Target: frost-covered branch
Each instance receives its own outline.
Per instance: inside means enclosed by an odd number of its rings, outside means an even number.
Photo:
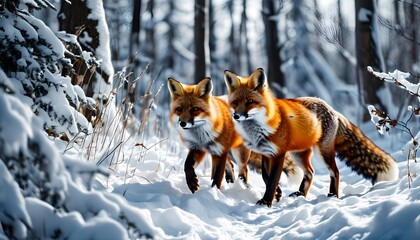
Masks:
[[[398,71],[400,70],[395,70],[391,74],[391,72],[387,73],[377,72],[372,69],[372,67],[368,66],[367,68],[368,72],[369,72],[378,78],[384,81],[393,83],[399,87],[408,91],[410,95],[416,96],[419,97],[419,103],[420,101],[420,82],[416,84],[412,83],[406,79],[410,77],[410,73],[404,72]]]
[[[382,112],[375,108],[374,106],[370,105],[368,107],[372,122],[375,123],[377,131],[382,134],[385,132],[388,132],[392,128],[397,128],[408,134],[411,138],[410,142],[408,142],[405,148],[407,149],[407,173],[409,181],[409,187],[411,187],[411,174],[409,164],[409,160],[414,159],[412,160],[416,161],[416,157],[419,147],[420,131],[416,134],[410,125],[410,121],[414,118],[420,117],[420,106],[418,107],[408,106],[407,109],[410,113],[410,115],[406,121],[402,121],[395,119],[391,118],[386,112]],[[420,104],[420,82],[416,84],[412,83],[406,79],[410,78],[410,73],[403,72],[396,70],[391,73],[375,72],[370,66],[366,69],[376,77],[384,81],[392,83],[401,88],[407,91],[411,95],[416,96]]]

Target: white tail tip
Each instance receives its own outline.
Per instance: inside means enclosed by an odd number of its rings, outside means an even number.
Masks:
[[[383,172],[378,174],[376,182],[385,181],[393,181],[398,179],[399,175],[399,170],[398,165],[392,158],[389,170],[387,172]]]

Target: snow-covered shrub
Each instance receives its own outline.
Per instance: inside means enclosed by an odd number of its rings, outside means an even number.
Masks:
[[[372,120],[375,124],[378,131],[382,134],[389,131],[391,127],[395,127],[397,126],[402,127],[403,131],[409,134],[412,139],[414,143],[418,148],[418,143],[419,139],[415,137],[415,133],[413,133],[411,128],[408,125],[409,121],[416,117],[420,117],[420,105],[416,107],[411,105],[407,106],[407,110],[411,113],[407,121],[399,121],[390,117],[387,113],[381,112],[374,107],[371,104],[368,108],[371,115]],[[420,82],[416,84],[412,83],[406,79],[410,78],[410,73],[402,72],[398,70],[388,73],[375,72],[371,67],[368,67],[368,71],[378,78],[384,81],[393,83],[397,86],[407,91],[409,95],[416,96],[420,104]]]
[[[137,208],[129,205],[121,196],[103,191],[87,191],[84,187],[86,183],[80,184],[80,174],[92,175],[105,172],[105,170],[94,165],[79,161],[79,155],[72,156],[66,155],[62,156],[43,130],[41,120],[17,96],[16,90],[12,83],[0,69],[0,190],[0,239],[6,238],[17,239],[124,239],[151,238],[146,232],[160,232],[151,225],[151,216]]]
[[[42,131],[42,124],[39,118],[35,116],[29,108],[21,103],[17,97],[14,89],[7,77],[0,70],[0,111],[2,114],[0,120],[0,157],[21,189],[24,197],[35,197],[47,202],[56,207],[61,206],[66,190],[66,183],[62,175],[64,168],[62,162],[57,161],[59,158],[58,153],[50,141],[45,137],[45,133]]]
[[[25,206],[25,202],[23,197],[17,184],[13,179],[7,168],[4,164],[0,157],[0,188],[2,189],[2,193],[0,196],[0,218],[1,226],[6,233],[5,234],[15,237],[19,239],[24,239],[27,235],[26,231],[28,227],[32,225]],[[1,228],[0,230],[0,240],[7,237],[2,235]]]
[[[389,82],[407,91],[409,95],[417,97],[419,105],[417,107],[412,105],[406,106],[409,113],[408,119],[404,121],[393,118],[388,113],[379,111],[372,105],[368,106],[372,121],[376,126],[376,128],[381,135],[393,128],[397,128],[409,135],[411,139],[404,148],[407,152],[407,161],[412,160],[416,161],[417,152],[420,146],[420,132],[418,122],[420,115],[420,82],[416,84],[409,81],[410,73],[408,73],[397,70],[388,73],[378,72],[374,71],[370,66],[366,69],[376,77],[384,81]],[[411,177],[410,168],[407,169],[409,178]],[[416,134],[416,127],[418,132]]]
[[[72,85],[69,77],[62,75],[64,69],[71,69],[72,66],[69,59],[65,57],[66,50],[63,44],[51,30],[48,26],[31,14],[33,10],[54,6],[46,0],[29,1],[15,0],[13,1],[0,1],[0,67],[14,83],[18,96],[32,107],[32,111],[43,119],[43,128],[54,136],[61,136],[65,139],[70,139],[80,132],[88,133],[88,123],[85,117],[77,111],[82,105],[88,102],[80,87]]]

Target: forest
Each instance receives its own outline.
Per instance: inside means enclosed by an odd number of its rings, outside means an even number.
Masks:
[[[0,239],[277,239],[365,239],[420,238],[420,209],[418,151],[420,134],[420,0],[117,0],[0,0],[0,190]],[[187,151],[169,121],[171,97],[167,85],[170,76],[185,84],[196,84],[206,77],[212,77],[214,95],[228,94],[223,71],[229,70],[241,76],[248,76],[258,68],[264,68],[271,89],[277,98],[292,98],[308,96],[321,98],[361,129],[365,134],[397,160],[400,180],[373,186],[340,163],[344,199],[324,198],[330,177],[322,165],[314,163],[318,175],[309,198],[283,198],[269,210],[254,205],[264,186],[260,173],[251,171],[250,187],[238,182],[223,185],[222,189],[211,188],[208,158],[199,168],[201,189],[192,195],[186,186],[183,165]],[[292,181],[282,177],[280,184],[285,184],[286,193],[293,192]],[[354,207],[364,205],[359,211],[353,212]]]

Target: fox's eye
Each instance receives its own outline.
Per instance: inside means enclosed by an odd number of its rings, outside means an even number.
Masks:
[[[254,100],[253,99],[249,99],[246,104],[249,105],[254,103]]]
[[[178,107],[174,110],[177,112],[182,112],[182,108],[180,107]]]
[[[198,107],[194,107],[193,109],[192,107],[192,112],[196,112],[200,109]]]
[[[233,106],[237,106],[238,105],[238,101],[236,100],[235,99],[232,103]]]

